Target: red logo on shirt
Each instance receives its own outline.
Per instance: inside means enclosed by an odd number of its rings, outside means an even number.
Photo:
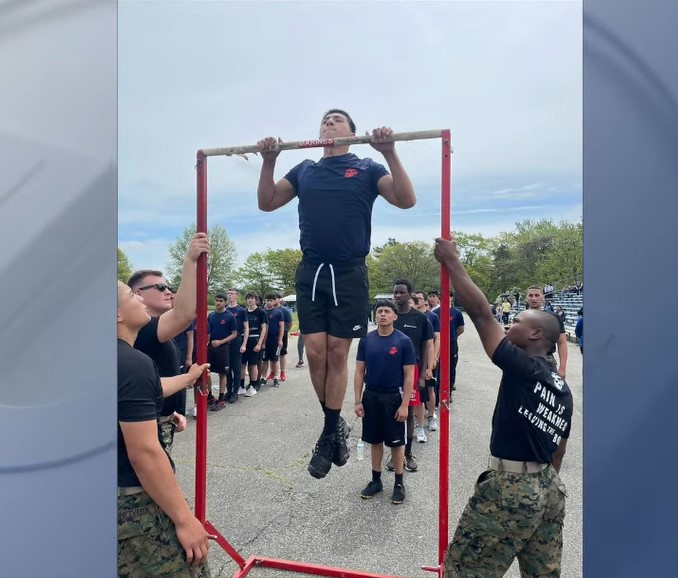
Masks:
[[[225,323],[225,319],[222,319],[220,322],[220,324],[224,325]]]
[[[391,356],[392,355],[395,355],[398,351],[398,350],[396,346],[392,346],[389,352]]]
[[[353,168],[350,168],[346,170],[345,175],[346,178],[350,178],[355,176],[359,173],[358,172],[357,170]]]

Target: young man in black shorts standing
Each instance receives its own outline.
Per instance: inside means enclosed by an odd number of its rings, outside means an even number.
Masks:
[[[414,385],[409,403],[407,425],[407,438],[405,452],[406,468],[410,471],[416,471],[418,466],[412,453],[412,443],[415,435],[420,443],[425,443],[427,439],[423,427],[423,409],[421,397],[422,392],[426,392],[425,380],[432,378],[431,368],[433,363],[433,335],[431,326],[424,314],[410,306],[410,298],[412,291],[411,283],[405,279],[399,279],[394,282],[393,294],[399,317],[394,322],[394,327],[411,339],[414,348],[416,359],[416,364],[414,372]]]
[[[298,196],[300,242],[303,258],[297,269],[295,284],[300,331],[304,338],[312,384],[325,414],[324,428],[317,442],[308,469],[314,478],[324,478],[333,464],[343,466],[348,459],[348,425],[340,415],[348,380],[348,354],[352,339],[366,336],[369,311],[368,281],[365,260],[370,248],[372,206],[379,195],[392,205],[405,209],[414,206],[416,198],[413,186],[397,155],[391,129],[383,127],[373,131],[371,147],[383,154],[390,171],[368,158],[361,159],[349,152],[349,147],[325,147],[323,157],[317,162],[306,160],[289,171],[284,178],[274,182],[275,161],[280,151],[274,150],[276,139],[268,138],[258,142],[263,161],[258,189],[258,205],[261,210],[274,211]],[[320,139],[354,136],[356,128],[351,118],[344,110],[332,109],[323,116],[320,128]]]
[[[284,317],[282,313],[275,305],[277,298],[276,294],[272,293],[265,296],[265,313],[267,317],[268,331],[266,338],[264,353],[264,374],[269,371],[266,382],[272,382],[271,385],[275,388],[280,388],[280,369],[279,358],[283,343],[284,329]]]
[[[459,521],[453,540],[448,547],[444,562],[444,578],[470,577],[497,578],[503,577],[517,556],[522,576],[560,577],[562,547],[562,530],[565,506],[565,489],[558,475],[571,429],[573,402],[569,387],[547,362],[546,354],[559,338],[558,321],[552,314],[535,309],[529,309],[516,315],[507,335],[493,317],[487,299],[470,278],[459,259],[453,234],[451,242],[437,238],[434,255],[446,268],[458,299],[475,325],[487,356],[503,371],[492,421],[489,467],[477,480],[474,492]]]
[[[225,407],[228,386],[228,400],[232,403],[237,400],[237,389],[234,383],[228,379],[230,368],[230,343],[237,339],[237,324],[234,316],[226,310],[226,296],[219,292],[215,297],[215,310],[209,314],[207,320],[208,348],[207,357],[213,373],[217,373],[219,377],[219,397],[211,407],[212,411],[219,411]]]
[[[259,364],[263,355],[263,350],[267,336],[268,324],[266,313],[261,308],[257,306],[257,295],[251,292],[246,294],[247,312],[247,316],[249,328],[249,334],[243,359],[243,366],[247,366],[250,382],[244,393],[245,397],[252,397],[257,393],[260,387],[260,383]]]
[[[227,301],[226,310],[234,316],[236,323],[238,337],[229,343],[229,354],[228,389],[229,393],[228,402],[233,404],[237,399],[237,394],[245,394],[244,383],[244,379],[241,380],[242,368],[241,360],[245,350],[249,332],[249,327],[246,309],[238,304],[239,290],[232,288],[226,291]],[[236,395],[231,395],[232,391]]]
[[[397,505],[405,500],[405,487],[403,482],[405,435],[409,399],[413,390],[416,356],[412,342],[406,335],[394,328],[394,321],[399,317],[394,302],[383,300],[376,303],[375,317],[377,321],[377,330],[370,333],[359,341],[354,382],[355,414],[363,419],[362,439],[371,446],[372,479],[361,493],[362,499],[367,499],[384,490],[381,475],[384,446],[390,447],[394,461],[395,481],[391,501]]]

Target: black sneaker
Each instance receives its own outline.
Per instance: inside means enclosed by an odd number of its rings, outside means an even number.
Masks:
[[[335,465],[340,467],[346,464],[350,455],[350,450],[347,443],[351,429],[344,418],[340,416],[337,424],[337,428],[335,432],[336,438],[336,443],[333,458],[333,462]]]
[[[403,484],[396,484],[392,493],[391,500],[393,504],[401,504],[405,499],[405,488]]]
[[[361,498],[365,499],[369,499],[378,493],[383,491],[383,485],[381,480],[377,481],[372,480],[368,484],[361,492]]]
[[[237,392],[232,392],[228,397],[228,403],[231,404],[236,403],[234,402],[238,401],[238,396]]]
[[[329,434],[322,434],[318,440],[314,449],[308,468],[309,473],[316,479],[321,479],[325,477],[331,468],[335,450],[335,433]]]

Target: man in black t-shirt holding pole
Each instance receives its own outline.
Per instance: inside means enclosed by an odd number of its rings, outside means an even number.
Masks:
[[[157,367],[150,357],[133,348],[139,330],[148,325],[151,320],[141,295],[118,281],[117,333],[118,377],[118,459],[117,472],[118,550],[118,575],[130,577],[145,576],[170,576],[174,578],[207,578],[211,575],[207,563],[208,535],[200,521],[192,513],[174,476],[174,465],[165,445],[159,422],[164,398],[185,386],[179,379],[162,384]],[[208,365],[193,365],[183,377],[194,381],[207,369]]]
[[[464,578],[468,577],[501,578],[517,556],[522,576],[560,577],[562,549],[562,530],[565,508],[565,488],[558,475],[571,429],[572,395],[567,384],[546,360],[547,353],[559,338],[558,320],[549,313],[532,309],[519,313],[507,333],[495,321],[486,297],[472,281],[459,259],[454,235],[451,240],[436,239],[435,256],[446,268],[458,299],[475,325],[486,353],[503,372],[492,421],[489,467],[477,480],[474,492],[460,519],[444,560],[443,578]]]

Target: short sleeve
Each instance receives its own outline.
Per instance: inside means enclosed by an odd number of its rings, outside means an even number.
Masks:
[[[381,178],[390,174],[386,168],[382,165],[370,159],[370,175],[371,177],[370,181],[372,186],[376,189],[379,181]]]
[[[295,193],[298,193],[299,187],[299,180],[301,173],[305,167],[313,161],[306,160],[292,168],[284,177],[291,184],[295,191]]]
[[[365,362],[366,361],[365,354],[365,338],[361,338],[358,345],[356,360],[359,361]]]
[[[425,317],[425,323],[422,335],[422,341],[424,341],[433,340],[434,336],[433,327],[430,321]]]
[[[462,313],[457,309],[455,307],[454,311],[457,322],[457,326],[464,326],[465,324],[464,318]]]
[[[403,358],[403,365],[416,365],[416,356],[413,344],[411,340],[407,337],[401,340],[401,345],[403,353],[402,360]]]

